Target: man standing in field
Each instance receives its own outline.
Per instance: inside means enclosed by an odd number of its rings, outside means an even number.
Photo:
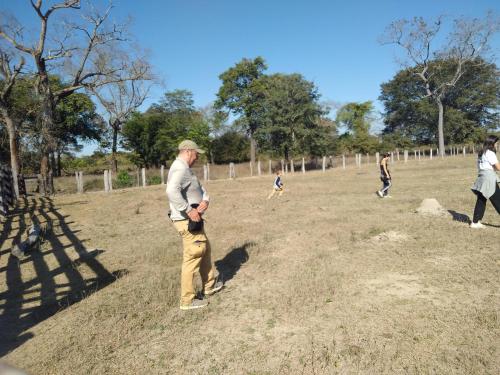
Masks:
[[[223,288],[223,281],[216,281],[214,270],[211,259],[211,251],[209,242],[204,231],[202,216],[209,204],[209,196],[191,169],[199,154],[204,153],[194,141],[184,140],[178,146],[179,154],[169,170],[166,190],[169,201],[170,211],[170,217],[183,242],[183,257],[181,277],[181,294],[180,309],[187,310],[201,308],[208,305],[207,299],[195,299],[194,275],[199,272],[202,279],[204,294],[211,295]]]

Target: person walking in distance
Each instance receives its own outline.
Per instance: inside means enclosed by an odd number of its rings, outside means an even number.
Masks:
[[[211,295],[223,288],[223,282],[215,278],[214,269],[211,258],[211,248],[203,227],[203,221],[202,216],[209,207],[209,196],[191,169],[200,154],[205,153],[194,141],[184,140],[178,146],[179,151],[178,156],[170,168],[168,175],[166,192],[168,197],[170,209],[169,216],[182,239],[183,247],[183,257],[181,275],[181,292],[180,309],[187,310],[201,308],[208,305],[207,299],[195,299],[194,275],[199,273],[203,284],[204,295]]]
[[[489,199],[499,215],[500,213],[500,191],[498,183],[499,181],[496,171],[500,171],[500,165],[496,153],[496,149],[499,139],[496,135],[489,135],[486,139],[481,150],[479,151],[477,163],[478,171],[478,176],[472,188],[473,192],[477,197],[473,215],[473,220],[469,227],[477,229],[486,227],[481,222],[486,209],[486,202]]]
[[[388,163],[390,155],[389,153],[385,153],[382,155],[382,159],[380,162],[380,178],[383,183],[383,186],[381,190],[377,191],[377,195],[382,198],[389,197],[388,193],[389,189],[392,185],[391,180],[392,182],[392,178],[388,168]]]

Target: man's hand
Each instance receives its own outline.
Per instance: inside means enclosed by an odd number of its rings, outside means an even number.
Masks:
[[[203,214],[205,212],[209,205],[209,202],[204,200],[198,205],[197,210],[199,214]]]
[[[201,221],[201,217],[197,209],[193,209],[188,212],[187,213],[188,216],[192,221],[197,222]]]

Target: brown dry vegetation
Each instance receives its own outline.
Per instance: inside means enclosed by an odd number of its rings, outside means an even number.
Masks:
[[[253,374],[419,373],[499,374],[499,263],[500,218],[489,204],[484,222],[492,225],[484,230],[472,230],[461,220],[471,215],[475,199],[469,188],[475,177],[474,158],[457,156],[439,160],[402,163],[392,166],[394,185],[391,199],[378,199],[374,193],[379,186],[377,166],[290,175],[284,177],[286,192],[280,199],[266,200],[272,184],[272,177],[212,181],[207,185],[213,201],[206,216],[215,264],[225,272],[226,289],[212,297],[208,308],[184,313],[178,308],[181,241],[166,217],[167,204],[163,186],[156,186],[103,193],[57,196],[51,200],[29,199],[23,212],[30,211],[52,224],[39,252],[19,262],[8,255],[12,240],[29,225],[29,214],[15,215],[2,227],[0,254],[0,322],[2,359],[35,374]],[[424,217],[414,212],[424,198],[436,198],[451,214],[447,217]]]

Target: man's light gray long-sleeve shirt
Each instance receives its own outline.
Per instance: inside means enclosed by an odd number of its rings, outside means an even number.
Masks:
[[[206,191],[201,184],[198,179],[189,166],[183,159],[177,158],[172,165],[169,171],[168,175],[166,192],[168,197],[170,209],[170,218],[175,221],[180,220],[184,220],[188,218],[187,212],[190,212],[192,204],[199,204],[202,200],[209,201],[209,197]]]

